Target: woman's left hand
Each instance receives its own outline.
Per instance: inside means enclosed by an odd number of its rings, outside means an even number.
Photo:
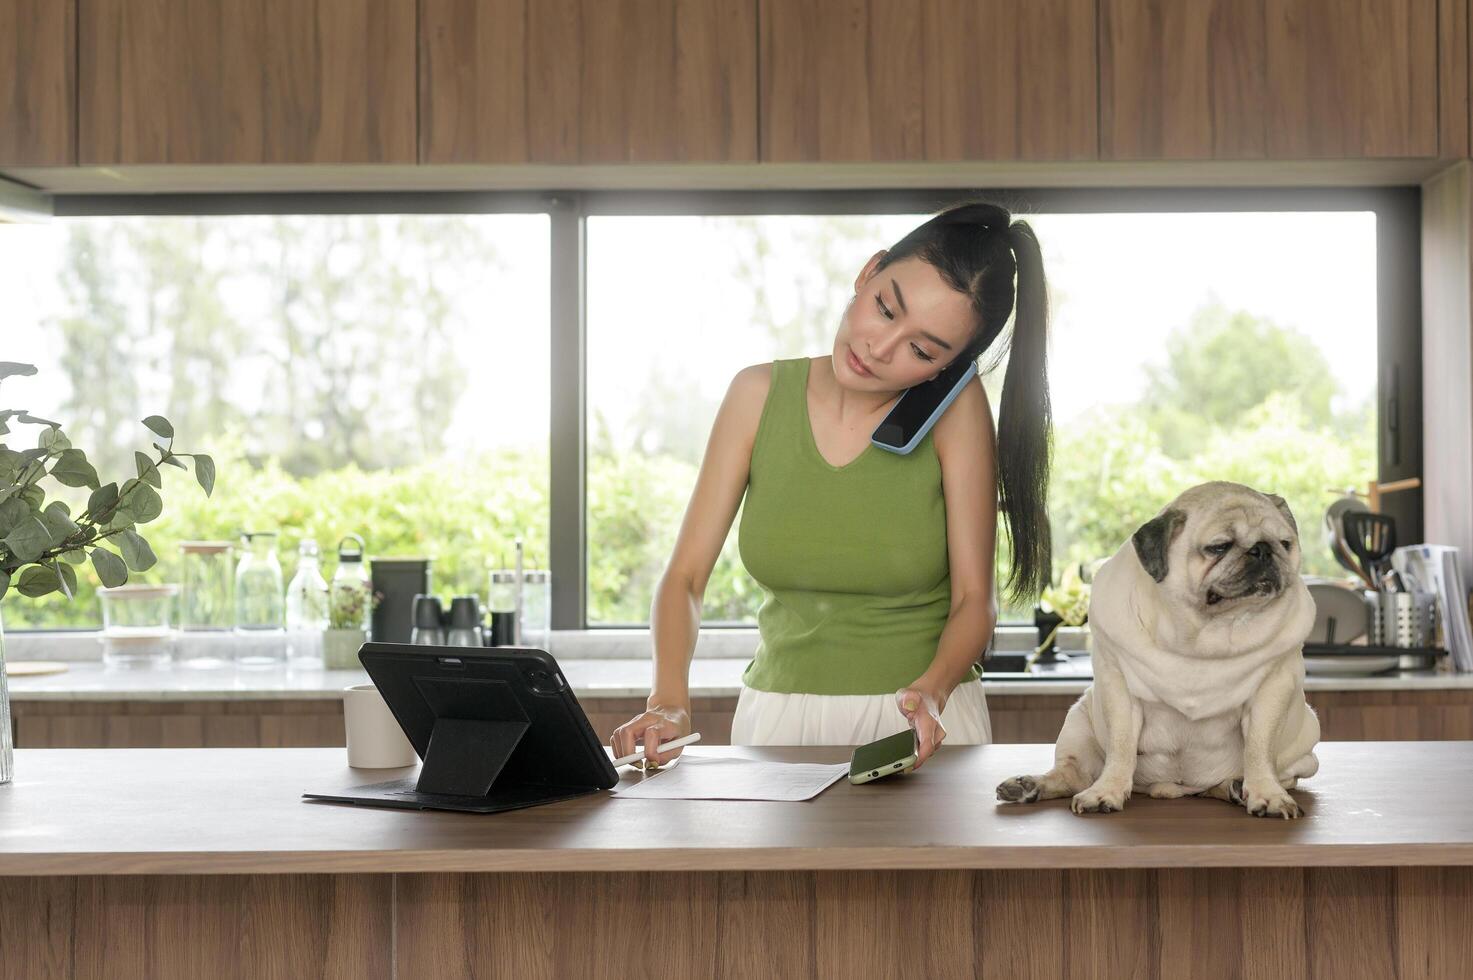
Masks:
[[[941,720],[941,715],[945,705],[946,697],[944,693],[924,686],[913,685],[895,692],[897,705],[915,731],[918,750],[917,761],[914,768],[918,770],[942,742],[947,734]]]

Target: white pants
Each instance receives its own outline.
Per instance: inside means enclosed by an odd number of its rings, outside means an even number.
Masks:
[[[909,724],[891,694],[871,695],[818,695],[758,691],[744,686],[737,702],[731,736],[732,745],[860,745],[903,731]],[[940,716],[947,735],[943,744],[991,744],[991,727],[981,681],[968,681],[957,686]]]

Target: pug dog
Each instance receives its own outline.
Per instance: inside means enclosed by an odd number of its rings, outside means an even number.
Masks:
[[[1254,816],[1300,817],[1300,809],[1288,791],[1317,771],[1318,718],[1305,700],[1302,645],[1314,625],[1315,605],[1301,576],[1297,525],[1283,498],[1234,483],[1210,482],[1188,489],[1145,524],[1095,573],[1089,610],[1094,683],[1069,710],[1057,741],[1053,769],[1042,775],[1013,777],[996,788],[999,801],[1028,803],[1071,795],[1075,813],[1120,811],[1135,789],[1159,799],[1203,794],[1244,807]]]

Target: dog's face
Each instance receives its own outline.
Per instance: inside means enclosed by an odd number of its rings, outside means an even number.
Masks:
[[[1185,492],[1157,516],[1137,530],[1131,539],[1142,566],[1178,606],[1189,606],[1205,618],[1245,611],[1244,607],[1267,605],[1280,597],[1296,578],[1301,563],[1296,523],[1284,499],[1276,495],[1260,493],[1240,484],[1220,482],[1200,485]]]

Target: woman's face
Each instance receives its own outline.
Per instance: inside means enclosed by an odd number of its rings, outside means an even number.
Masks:
[[[900,391],[930,379],[951,362],[974,335],[976,319],[969,297],[947,285],[935,268],[917,257],[908,257],[875,272],[885,254],[883,250],[871,258],[857,278],[855,295],[843,314],[832,351],[836,379],[846,388],[873,392]]]

